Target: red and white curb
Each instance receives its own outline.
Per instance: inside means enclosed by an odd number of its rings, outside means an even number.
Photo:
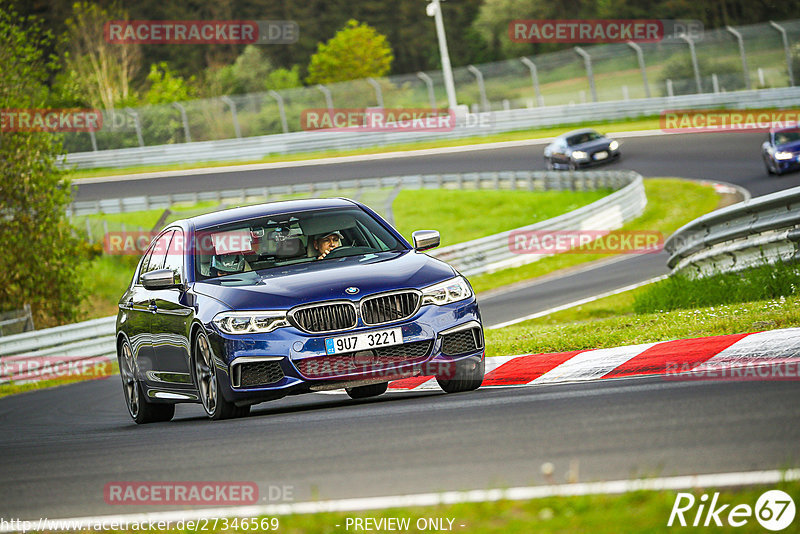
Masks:
[[[654,375],[661,375],[668,379],[800,380],[800,327],[770,331],[686,339],[602,349],[486,358],[486,374],[482,386],[538,385]],[[414,377],[390,383],[389,388],[395,390],[435,390],[440,388],[433,377]]]

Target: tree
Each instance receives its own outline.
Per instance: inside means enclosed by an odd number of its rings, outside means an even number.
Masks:
[[[148,77],[150,86],[143,98],[143,103],[152,105],[184,101],[197,97],[197,89],[191,84],[195,81],[193,76],[187,81],[181,77],[174,74],[165,62],[161,62],[156,65],[152,65]]]
[[[206,92],[212,96],[261,92],[269,90],[278,90],[302,86],[297,65],[290,70],[282,68],[275,69],[271,61],[263,52],[263,48],[255,45],[248,45],[232,65],[228,65],[215,69],[210,69],[207,74]]]
[[[389,72],[394,57],[386,37],[378,33],[374,28],[352,19],[326,43],[319,43],[317,51],[311,58],[308,70],[307,82],[311,84],[320,84],[383,76]]]
[[[0,243],[4,244],[0,258],[0,310],[13,310],[31,304],[37,326],[76,320],[82,292],[78,274],[85,258],[81,243],[73,234],[73,230],[66,219],[64,209],[71,199],[71,191],[64,173],[56,165],[56,159],[62,150],[57,134],[45,132],[1,131],[0,136]],[[51,38],[34,19],[20,17],[12,10],[0,9],[0,94],[0,110],[48,108],[51,95],[45,83],[57,66],[41,52]]]
[[[112,111],[117,106],[134,105],[136,98],[132,86],[132,80],[141,66],[141,50],[139,45],[131,44],[113,44],[105,41],[104,24],[110,20],[127,18],[119,8],[113,8],[110,12],[93,3],[85,2],[76,2],[73,6],[73,16],[66,21],[70,49],[66,56],[66,67],[75,73],[75,78],[90,105]]]

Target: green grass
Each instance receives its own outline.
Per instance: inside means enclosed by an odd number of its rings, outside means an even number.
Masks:
[[[644,230],[659,231],[666,237],[684,224],[716,208],[720,199],[711,187],[688,181],[675,178],[653,178],[644,181],[648,204],[642,216],[624,225],[622,230]],[[607,254],[562,253],[523,266],[470,277],[470,282],[477,293],[523,281],[556,271],[612,256]]]
[[[726,304],[756,300],[770,299],[797,294],[800,289],[800,265],[778,263],[774,265],[766,265],[736,273],[724,273],[697,279],[690,279],[682,275],[673,276],[648,288],[636,297],[633,309],[638,313],[650,313],[665,310],[683,309]]]
[[[225,161],[201,162],[189,164],[173,164],[140,166],[124,168],[104,168],[76,170],[69,173],[70,179],[77,179],[179,170],[184,170],[253,164],[298,161],[331,157],[378,154],[390,151],[405,151],[458,146],[469,144],[479,144],[553,137],[577,128],[575,124],[563,126],[523,130],[511,132],[457,139],[408,143],[349,150],[331,150],[281,155],[282,154],[267,155],[263,158],[244,161]],[[594,127],[605,133],[642,130],[660,129],[659,117],[655,116],[619,121],[598,121],[584,124],[580,127]]]
[[[728,305],[713,306],[696,309],[640,314],[634,314],[631,297],[618,295],[582,306],[578,309],[567,310],[505,328],[485,331],[487,356],[557,352],[614,347],[678,339],[768,330],[800,326],[800,296],[794,295],[789,297]]]
[[[441,247],[471,240],[520,227],[551,218],[576,209],[607,196],[612,190],[584,191],[579,192],[565,191],[543,191],[539,192],[504,190],[436,190],[403,190],[394,201],[393,208],[396,228],[409,240],[414,230],[427,229],[440,230]]]

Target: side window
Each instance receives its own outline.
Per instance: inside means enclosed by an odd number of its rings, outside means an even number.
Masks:
[[[151,248],[147,258],[143,261],[141,270],[139,283],[141,283],[141,276],[145,273],[159,269],[163,267],[170,242],[172,236],[175,231],[170,231],[160,236]]]
[[[173,234],[166,257],[166,258],[163,268],[172,270],[174,274],[174,281],[180,283],[185,279],[184,275],[184,253],[185,249],[184,244],[184,233],[180,230],[176,230]]]

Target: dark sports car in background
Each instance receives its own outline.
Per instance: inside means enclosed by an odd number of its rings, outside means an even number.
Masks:
[[[547,170],[560,169],[576,170],[583,167],[605,163],[616,160],[620,157],[619,143],[591,129],[573,130],[557,137],[543,150]]]
[[[367,206],[347,199],[317,199],[281,202],[231,209],[175,222],[157,235],[140,261],[129,287],[118,303],[117,350],[125,398],[131,417],[138,423],[170,420],[177,402],[200,402],[213,420],[247,415],[251,405],[291,394],[344,388],[353,399],[384,393],[390,380],[421,375],[435,376],[446,393],[477,389],[484,377],[484,343],[480,312],[469,282],[450,266],[421,252],[439,245],[439,233],[431,230],[413,232],[414,247]],[[322,255],[314,249],[315,239],[335,235],[339,246]]]
[[[800,127],[794,127],[790,128],[774,128],[769,131],[767,138],[762,145],[762,157],[768,174],[774,174],[779,175],[794,170],[800,169]]]

